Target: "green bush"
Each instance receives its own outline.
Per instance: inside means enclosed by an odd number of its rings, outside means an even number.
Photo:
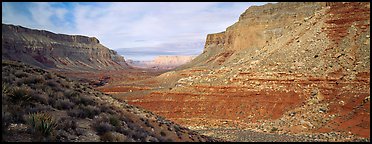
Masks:
[[[110,116],[109,120],[111,125],[115,126],[116,127],[120,125],[120,120],[115,116]]]
[[[48,114],[44,113],[32,113],[34,114],[30,114],[28,118],[28,123],[29,123],[31,127],[33,132],[36,134],[41,134],[41,136],[45,137],[49,137],[57,126],[57,124],[52,116]]]

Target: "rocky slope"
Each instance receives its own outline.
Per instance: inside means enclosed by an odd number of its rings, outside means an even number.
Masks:
[[[111,141],[130,142],[199,141],[220,141],[220,140],[205,136],[181,126],[171,121],[165,119],[146,110],[128,104],[124,101],[119,101],[106,94],[95,90],[87,84],[74,81],[58,74],[13,61],[6,61],[2,60],[2,141],[10,142],[14,141],[29,142],[51,141],[66,142],[72,141],[77,142]]]
[[[135,105],[140,106],[194,129],[211,129],[215,128],[226,129],[232,128],[239,129],[249,129],[262,132],[300,134],[305,134],[314,139],[321,141],[353,141],[359,137],[370,138],[370,3],[349,2],[327,3],[281,3],[250,7],[240,16],[239,21],[229,27],[223,32],[207,36],[204,52],[189,63],[169,72],[148,81],[148,83],[155,81],[163,85],[140,96],[131,95],[140,91],[130,92],[124,91],[117,96]],[[139,86],[147,82],[139,82]]]
[[[2,24],[2,59],[15,60],[20,61],[43,68],[65,70],[107,70],[122,69],[128,67],[123,57],[119,55],[113,50],[111,50],[99,43],[99,40],[93,37],[89,37],[77,35],[72,35],[56,34],[48,31],[29,29],[24,27],[5,24]]]
[[[143,68],[147,68],[164,69],[172,69],[187,63],[194,59],[197,56],[156,56],[154,60],[150,61],[128,61],[128,64],[135,67]]]

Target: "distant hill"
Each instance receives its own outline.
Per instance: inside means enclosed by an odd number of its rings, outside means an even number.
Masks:
[[[143,68],[162,69],[172,69],[187,63],[194,59],[197,56],[156,56],[154,60],[150,61],[138,61],[128,60],[127,63],[132,66],[135,67]]]
[[[36,30],[14,25],[2,24],[2,59],[21,61],[31,65],[37,66],[42,68],[63,70],[78,71],[83,70],[87,71],[92,70],[105,70],[124,69],[128,67],[123,57],[117,54],[117,52],[109,49],[101,44],[100,44],[98,38],[75,35],[56,34],[45,30]]]

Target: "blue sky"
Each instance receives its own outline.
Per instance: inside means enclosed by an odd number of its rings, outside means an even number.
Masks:
[[[249,2],[190,2],[185,3],[181,2],[114,2],[107,3],[101,2],[96,3],[86,2],[27,2],[15,3],[17,2],[2,2],[2,23],[19,25],[30,28],[43,29],[57,33],[85,35],[91,37],[97,37],[104,46],[117,51],[127,59],[142,60],[149,60],[158,55],[199,55],[203,50],[204,44],[207,34],[220,32],[236,22],[241,14],[249,7],[253,5],[260,5],[267,4],[264,2],[255,3]]]

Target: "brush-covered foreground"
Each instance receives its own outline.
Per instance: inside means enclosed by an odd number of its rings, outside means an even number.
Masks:
[[[11,61],[2,61],[2,141],[88,141],[122,141],[133,142],[137,141],[148,142],[177,141],[219,141],[217,140],[197,133],[165,119],[150,112],[134,106],[129,105],[125,102],[114,99],[111,96],[95,90],[87,84],[75,82],[63,76],[17,62]]]

